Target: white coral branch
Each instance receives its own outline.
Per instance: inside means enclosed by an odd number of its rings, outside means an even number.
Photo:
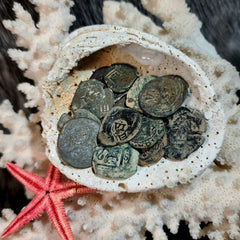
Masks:
[[[35,163],[38,162],[40,163],[46,159],[45,152],[44,144],[41,137],[40,128],[38,125],[29,122],[21,110],[17,113],[15,113],[9,101],[5,100],[0,106],[0,123],[6,128],[10,131],[10,134],[4,134],[3,131],[0,131],[0,152],[3,154],[0,160],[0,166],[5,168],[5,163],[9,161],[15,161],[18,166],[22,167],[26,165],[32,169]]]

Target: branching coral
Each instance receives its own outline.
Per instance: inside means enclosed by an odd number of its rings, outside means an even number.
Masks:
[[[165,224],[173,234],[178,231],[179,221],[184,220],[188,223],[191,236],[196,239],[206,234],[211,239],[221,240],[226,239],[240,239],[239,219],[240,205],[240,164],[239,157],[240,149],[239,145],[240,137],[239,123],[240,119],[240,107],[236,105],[237,99],[235,95],[236,90],[240,88],[239,77],[235,69],[227,62],[219,57],[214,48],[205,40],[200,31],[201,24],[195,16],[190,13],[184,1],[180,0],[172,0],[168,1],[160,0],[142,0],[143,6],[162,20],[164,29],[158,27],[149,19],[141,14],[132,6],[126,3],[106,2],[103,9],[105,22],[131,27],[153,34],[182,51],[200,65],[207,75],[216,91],[216,99],[222,103],[226,115],[227,125],[225,139],[221,151],[217,157],[218,165],[213,164],[200,176],[194,179],[190,183],[148,192],[131,194],[125,193],[107,193],[87,195],[80,198],[75,197],[66,203],[66,210],[75,239],[144,239],[144,230],[152,232],[154,239],[168,240],[162,228]],[[17,61],[21,69],[27,69],[25,75],[35,80],[37,89],[24,85],[20,86],[28,95],[28,99],[34,101],[27,106],[41,105],[41,82],[46,76],[56,56],[57,45],[61,40],[74,18],[69,15],[69,6],[64,6],[65,2],[51,1],[34,1],[40,14],[40,21],[36,30],[29,15],[23,14],[24,11],[19,4],[14,4],[18,19],[15,23],[5,22],[5,26],[21,36],[17,43],[28,48],[29,52],[21,52],[17,50],[9,51],[10,56]],[[40,140],[38,127],[33,124],[31,129],[21,112],[17,114],[12,111],[9,102],[4,102],[1,106],[6,116],[0,118],[1,122],[11,131],[12,135],[6,135],[2,133],[4,161],[15,161],[20,165],[40,162],[41,158],[32,158],[32,151],[36,152],[36,144],[30,145],[30,139],[36,134]],[[45,239],[58,238],[52,227],[46,219],[43,217],[14,235],[14,240],[29,239]],[[0,220],[0,232],[12,220],[13,214],[11,210],[3,210],[3,216]],[[28,149],[21,153],[16,149],[17,141],[22,139],[18,134],[22,125],[25,129],[23,138]],[[17,30],[19,25],[18,21],[25,22],[25,32]],[[200,223],[209,221],[209,225],[201,230]],[[10,139],[15,143],[11,147],[3,143]],[[59,20],[57,25],[47,23],[55,18]],[[17,121],[12,121],[13,115]]]

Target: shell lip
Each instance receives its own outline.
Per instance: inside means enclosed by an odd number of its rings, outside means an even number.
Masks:
[[[64,174],[69,178],[83,185],[104,191],[119,192],[125,191],[130,192],[138,192],[161,188],[165,186],[170,187],[175,186],[178,182],[184,183],[199,175],[212,163],[220,149],[223,141],[225,126],[225,120],[223,110],[220,103],[213,101],[215,92],[205,74],[197,64],[183,53],[153,36],[133,29],[116,26],[106,25],[95,25],[81,28],[70,34],[61,45],[57,59],[52,69],[43,85],[43,95],[45,102],[45,108],[43,114],[43,135],[46,139],[47,143],[47,155],[50,161]],[[71,81],[68,79],[69,73],[78,63],[82,59],[100,50],[113,45],[126,51],[130,50],[131,55],[140,62],[142,61],[136,53],[141,49],[155,58],[154,53],[162,59],[169,59],[176,62],[178,67],[182,69],[181,75],[187,76],[187,81],[194,93],[199,94],[199,101],[195,97],[189,101],[190,107],[194,107],[199,109],[204,112],[208,122],[208,129],[205,135],[206,140],[202,148],[191,154],[187,159],[177,162],[162,158],[158,163],[148,167],[144,167],[138,166],[136,174],[129,178],[124,180],[112,180],[100,178],[94,175],[91,168],[83,169],[76,169],[62,164],[58,156],[56,146],[58,132],[56,123],[60,115],[67,111],[67,105],[62,103],[63,100],[67,102],[72,96],[72,88]],[[130,47],[137,49],[135,53]],[[65,94],[71,92],[70,97]],[[91,72],[86,72],[86,77]],[[61,98],[57,98],[60,92]]]

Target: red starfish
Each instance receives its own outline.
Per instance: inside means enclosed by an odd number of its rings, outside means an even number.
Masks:
[[[35,174],[26,171],[14,164],[8,162],[6,165],[7,168],[10,173],[31,191],[36,195],[35,197],[20,213],[8,226],[2,234],[1,237],[2,238],[6,237],[16,231],[25,224],[38,216],[45,210],[49,216],[56,230],[60,236],[64,240],[72,240],[74,239],[67,217],[65,213],[63,204],[62,200],[71,196],[78,193],[83,193],[81,194],[89,193],[97,191],[96,189],[91,189],[87,187],[81,185],[72,181],[60,182],[61,172],[50,163],[45,179],[42,178]]]

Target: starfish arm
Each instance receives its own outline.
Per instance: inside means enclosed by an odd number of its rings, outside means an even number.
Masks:
[[[2,234],[1,237],[2,238],[9,236],[11,234],[16,231],[24,225],[38,216],[42,213],[45,208],[45,204],[46,202],[44,198],[45,193],[43,191],[42,193],[36,196],[13,220],[7,227]]]
[[[14,164],[9,162],[7,162],[6,165],[7,170],[20,182],[27,188],[35,194],[37,195],[44,187],[45,183],[44,184],[44,179],[36,175],[37,174],[30,173],[21,168]]]
[[[62,240],[74,240],[74,239],[68,220],[64,210],[64,207],[61,199],[55,199],[54,197],[50,197],[50,195],[48,195],[47,200],[48,202],[46,206],[46,210],[55,228]]]
[[[47,171],[45,179],[46,186],[51,192],[51,190],[53,187],[58,185],[58,183],[60,183],[61,174],[59,170],[55,167],[54,166],[54,165],[50,163]]]
[[[92,189],[85,186],[84,186],[72,181],[67,181],[69,182],[64,182],[57,185],[57,189],[56,187],[52,193],[56,198],[63,199],[67,198],[79,193],[81,194],[85,194],[95,192],[99,190],[95,189]]]

